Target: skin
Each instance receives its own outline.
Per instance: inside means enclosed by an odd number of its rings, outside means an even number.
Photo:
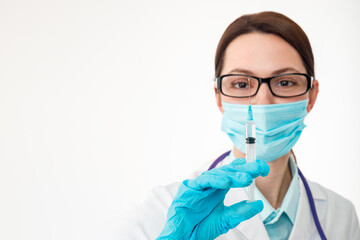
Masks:
[[[265,78],[284,73],[306,73],[306,69],[299,54],[291,45],[281,38],[274,34],[258,33],[249,33],[241,35],[233,40],[226,49],[224,60],[224,64],[221,75],[233,73],[245,74]],[[286,194],[292,179],[291,172],[288,165],[289,157],[289,153],[269,163],[270,168],[270,172],[268,176],[264,177],[258,177],[255,184],[274,209],[279,208]],[[309,99],[307,110],[309,114],[315,103],[319,89],[319,84],[317,80],[313,80],[313,88],[308,91],[306,95],[290,98],[282,98],[273,96],[266,84],[262,84],[257,94],[250,99],[252,104],[277,104],[286,103]],[[218,108],[223,113],[224,111],[221,102],[240,104],[248,104],[248,98],[243,99],[231,98],[225,96],[215,89],[215,95]],[[245,158],[245,154],[234,146],[233,150],[236,158]]]

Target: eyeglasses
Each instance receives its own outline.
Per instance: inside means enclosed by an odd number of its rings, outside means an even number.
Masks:
[[[262,83],[267,83],[270,90],[273,95],[279,97],[287,98],[299,96],[306,94],[312,86],[313,81],[313,77],[306,74],[300,73],[288,73],[266,78],[261,78],[253,76],[241,74],[229,74],[220,76],[215,79],[215,83],[217,87],[223,95],[230,97],[238,98],[242,98],[251,97],[256,95]]]

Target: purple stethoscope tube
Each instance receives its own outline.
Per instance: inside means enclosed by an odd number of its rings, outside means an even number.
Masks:
[[[303,182],[307,195],[311,210],[312,215],[317,229],[320,236],[322,240],[326,240],[326,238],[319,221],[315,206],[314,200],[309,186],[304,176],[298,167],[298,172]],[[229,155],[231,151],[227,151],[217,158],[211,165],[208,170],[210,170],[216,167],[218,164],[219,163]]]

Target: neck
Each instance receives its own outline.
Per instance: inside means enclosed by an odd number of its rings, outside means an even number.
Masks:
[[[255,183],[256,186],[271,205],[275,210],[280,207],[283,200],[285,196],[291,182],[292,178],[291,172],[288,166],[289,157],[290,153],[289,153],[271,162],[267,162],[270,167],[270,173],[265,177],[257,177]],[[245,158],[245,154],[243,153],[235,147],[234,147],[233,151],[236,158]]]

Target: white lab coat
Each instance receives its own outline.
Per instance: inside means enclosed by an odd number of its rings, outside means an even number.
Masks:
[[[360,240],[360,228],[355,208],[351,202],[334,192],[316,183],[307,180],[313,195],[318,216],[320,222],[324,232],[328,240],[344,240],[349,239],[354,240]],[[167,211],[178,189],[180,182],[165,186],[154,188],[141,208],[137,210],[137,214],[133,215],[133,219],[127,219],[131,223],[127,227],[128,233],[124,239],[134,239],[138,240],[155,239],[160,233],[165,224]],[[300,197],[295,222],[291,233],[289,239],[320,239],[311,212],[310,207],[304,185],[300,178]],[[238,226],[227,233],[220,236],[215,239],[255,239],[268,240],[270,239],[263,223],[259,215],[257,215],[252,218],[239,224]],[[242,188],[232,188],[225,197],[224,205],[230,205],[248,199],[246,191]],[[188,178],[193,178],[199,175],[203,171],[198,171]]]

